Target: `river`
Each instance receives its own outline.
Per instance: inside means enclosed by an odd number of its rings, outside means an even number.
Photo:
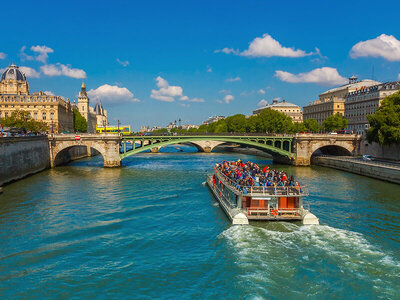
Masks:
[[[400,186],[369,178],[322,167],[273,166],[287,171],[309,187],[310,195],[307,200],[313,213],[319,217],[321,225],[309,226],[284,222],[264,224],[254,222],[248,226],[232,226],[203,182],[215,163],[224,160],[252,160],[261,164],[272,163],[265,158],[233,153],[191,153],[189,148],[182,146],[184,153],[139,154],[124,159],[122,169],[103,169],[101,157],[96,157],[77,161],[65,166],[42,172],[6,186],[0,198],[0,299],[34,298],[119,298],[208,299],[212,298],[243,299],[278,298],[283,299],[320,298],[400,299]]]

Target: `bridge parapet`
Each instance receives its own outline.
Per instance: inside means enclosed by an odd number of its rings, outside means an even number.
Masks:
[[[105,135],[91,134],[83,134],[79,135],[71,134],[59,134],[49,136],[50,157],[51,161],[51,166],[54,168],[57,156],[64,150],[71,147],[78,146],[86,146],[88,149],[88,153],[90,153],[90,149],[92,148],[98,151],[102,156],[104,160],[104,167],[117,167],[121,166],[120,149],[121,137],[117,135],[113,135],[109,134]]]
[[[294,161],[294,165],[301,166],[309,166],[310,164],[312,155],[314,154],[319,150],[323,151],[327,149],[334,150],[345,153],[348,155],[358,155],[360,151],[361,135],[349,134],[299,134],[295,136],[293,144],[293,150],[296,154],[296,158]]]

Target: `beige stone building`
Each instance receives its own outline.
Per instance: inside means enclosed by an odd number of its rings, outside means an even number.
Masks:
[[[10,117],[13,111],[20,110],[28,111],[33,119],[44,122],[48,125],[49,133],[74,132],[73,115],[73,109],[75,106],[88,122],[88,133],[96,133],[96,125],[103,125],[107,123],[107,112],[101,104],[97,104],[95,109],[89,106],[90,102],[83,82],[78,99],[78,105],[71,104],[69,100],[65,101],[62,97],[58,96],[50,95],[40,91],[36,93],[29,94],[29,85],[25,76],[13,62],[3,73],[0,80],[0,117]]]
[[[64,101],[60,96],[48,95],[42,92],[29,94],[29,85],[24,74],[19,69],[13,62],[4,72],[1,77],[0,84],[0,117],[10,117],[13,111],[20,110],[28,111],[33,119],[44,122],[48,125],[49,131],[55,133],[67,131],[72,132],[74,128],[73,125],[73,107],[69,101]]]
[[[280,103],[278,99],[273,99],[273,100],[272,104],[268,104],[265,106],[257,109],[253,111],[253,115],[255,115],[259,114],[262,110],[266,109],[270,109],[283,113],[288,116],[291,117],[293,122],[302,122],[303,120],[303,114],[301,110],[301,107],[292,103],[287,102],[283,99]]]
[[[356,77],[353,76],[349,78],[349,83],[345,85],[335,88],[329,90],[319,95],[319,99],[315,101],[304,107],[303,108],[303,114],[304,120],[310,119],[314,119],[318,121],[319,125],[323,125],[322,124],[326,118],[334,114],[339,113],[343,116],[345,116],[345,99],[347,94],[351,92],[356,91],[364,87],[374,86],[375,85],[380,84],[380,82],[375,81],[367,79],[358,82]]]
[[[347,129],[355,132],[362,135],[369,127],[369,123],[367,119],[367,115],[375,113],[379,107],[383,98],[399,91],[400,86],[400,82],[388,82],[386,83],[367,87],[365,86],[355,91],[350,92],[346,95],[345,102],[345,116],[349,121]]]
[[[107,110],[104,109],[101,103],[99,104],[97,101],[95,108],[90,106],[90,100],[87,94],[86,89],[84,82],[82,82],[81,90],[78,96],[78,102],[77,107],[83,117],[87,120],[88,126],[87,133],[96,133],[96,127],[102,127],[107,125]]]

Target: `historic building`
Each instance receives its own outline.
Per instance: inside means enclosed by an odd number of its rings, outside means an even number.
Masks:
[[[28,111],[33,119],[44,122],[48,125],[49,131],[55,133],[67,131],[71,133],[74,129],[73,122],[73,107],[69,101],[64,101],[60,96],[48,95],[42,92],[29,94],[29,85],[24,74],[19,69],[13,62],[4,72],[1,77],[0,84],[0,117],[10,117],[13,111],[20,110]]]
[[[304,120],[310,119],[314,119],[318,121],[319,125],[323,125],[322,124],[326,118],[339,112],[343,116],[345,116],[345,99],[347,94],[365,87],[373,86],[381,83],[379,82],[367,79],[358,82],[356,77],[353,76],[349,78],[349,83],[345,85],[335,88],[329,90],[319,95],[319,99],[313,102],[310,102],[308,106],[303,107],[303,114]]]
[[[13,111],[20,110],[28,111],[31,117],[36,120],[45,122],[48,125],[49,133],[74,132],[73,115],[73,110],[75,106],[88,122],[88,133],[96,133],[96,125],[103,125],[107,123],[107,112],[101,104],[97,104],[95,109],[89,106],[90,102],[83,82],[78,99],[78,105],[71,104],[69,100],[65,101],[59,96],[49,95],[40,91],[36,93],[29,94],[29,85],[25,76],[13,62],[3,73],[0,80],[0,117],[10,117]]]
[[[280,103],[278,99],[273,99],[273,100],[272,104],[268,104],[265,106],[257,109],[253,111],[253,115],[255,115],[259,114],[262,110],[266,109],[270,109],[283,113],[288,116],[292,118],[292,121],[296,123],[298,122],[302,122],[303,120],[303,115],[301,109],[301,107],[292,103],[287,102],[283,99]]]
[[[88,124],[87,133],[95,133],[97,127],[102,127],[107,125],[107,112],[102,105],[97,102],[95,108],[90,106],[90,100],[87,94],[86,89],[84,82],[82,82],[81,91],[79,92],[77,105],[78,109],[81,114],[86,120]]]
[[[379,107],[383,98],[399,91],[400,86],[400,82],[386,82],[388,83],[379,84],[372,86],[364,86],[359,89],[348,93],[345,98],[345,118],[349,120],[347,129],[355,132],[361,135],[365,130],[369,129],[369,123],[367,119],[367,115],[375,113]]]

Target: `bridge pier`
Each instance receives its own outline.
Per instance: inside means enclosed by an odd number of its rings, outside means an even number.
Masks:
[[[159,147],[153,147],[155,148],[151,148],[150,151],[152,153],[158,153],[159,151]]]
[[[191,141],[190,143],[194,145],[199,151],[200,152],[211,153],[214,148],[219,145],[223,144],[223,142],[215,141],[209,140],[211,141]]]

